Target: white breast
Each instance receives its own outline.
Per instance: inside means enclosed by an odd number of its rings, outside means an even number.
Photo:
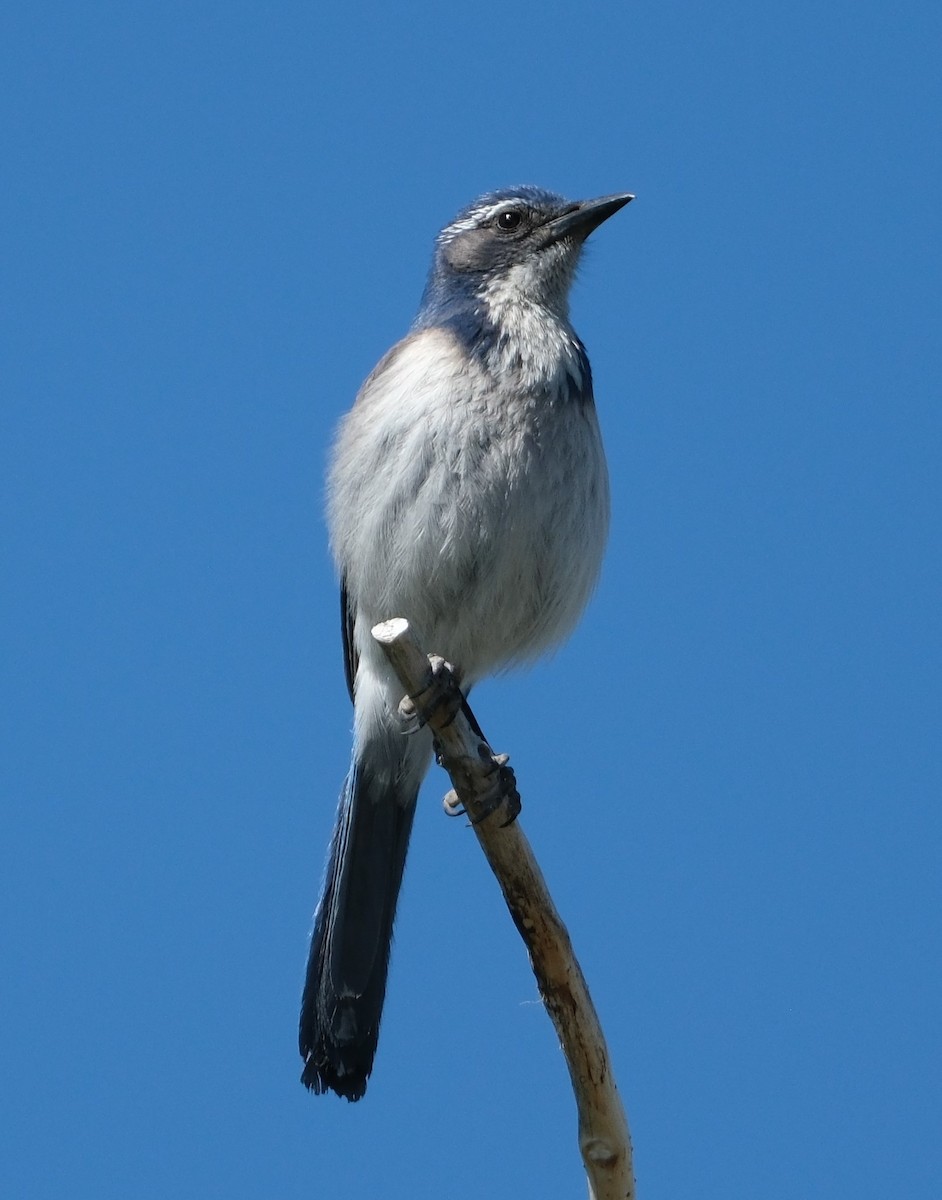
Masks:
[[[576,622],[598,578],[608,526],[608,482],[594,404],[571,399],[567,378],[579,367],[575,341],[561,333],[551,372],[532,372],[525,362],[511,389],[497,391],[492,372],[470,362],[455,337],[436,328],[415,334],[390,352],[364,386],[356,404],[341,425],[329,478],[329,517],[334,554],[357,614],[357,645],[369,658],[368,628],[394,615],[409,618],[427,647],[455,664],[469,683],[505,665],[536,656],[566,636]],[[537,385],[549,375],[555,383]]]

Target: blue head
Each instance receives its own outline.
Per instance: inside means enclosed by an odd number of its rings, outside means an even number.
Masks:
[[[517,305],[535,306],[565,320],[568,309],[568,295],[584,242],[591,232],[633,198],[630,194],[618,194],[594,200],[571,202],[556,194],[531,186],[523,186],[486,193],[466,208],[438,234],[431,270],[415,325],[419,328],[442,324],[464,327],[480,323],[481,328],[499,323],[500,313]]]

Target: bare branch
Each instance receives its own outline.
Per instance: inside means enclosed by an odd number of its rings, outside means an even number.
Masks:
[[[456,795],[445,798],[450,812],[463,805],[504,896],[511,915],[525,943],[542,998],[557,1031],[570,1075],[578,1109],[579,1143],[593,1200],[635,1200],[630,1137],[626,1117],[617,1090],[603,1032],[565,927],[556,910],[541,873],[516,816],[520,806],[513,774],[504,755],[496,756],[485,741],[448,665],[441,658],[428,658],[415,639],[406,620],[399,618],[378,624],[372,632],[400,678],[407,695],[400,708],[404,717],[417,716],[433,730],[441,760],[452,780]]]

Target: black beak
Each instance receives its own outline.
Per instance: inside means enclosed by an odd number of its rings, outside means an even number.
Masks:
[[[634,194],[622,193],[576,203],[569,209],[543,226],[542,232],[545,239],[545,244],[550,244],[564,237],[574,237],[581,241],[588,237],[598,226],[634,199]]]

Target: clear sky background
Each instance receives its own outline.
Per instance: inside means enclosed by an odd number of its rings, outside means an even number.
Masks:
[[[569,1197],[585,1194],[568,1079],[521,947],[470,831],[440,812],[447,779],[436,771],[424,789],[402,900],[383,1032],[371,1089],[360,1105],[307,1095],[298,1082],[296,1017],[311,917],[350,742],[336,593],[322,517],[323,473],[332,430],[368,370],[413,318],[435,231],[481,190],[529,181],[578,197],[632,189],[639,199],[595,235],[573,298],[574,321],[591,353],[613,484],[613,526],[603,580],[575,638],[549,663],[481,686],[475,708],[495,747],[512,753],[525,803],[522,819],[574,940],[606,1029],[633,1133],[641,1198],[937,1197],[942,1174],[940,629],[939,10],[938,3],[509,4],[33,3],[1,17],[3,306],[0,417],[2,564],[0,1195],[53,1198]]]

